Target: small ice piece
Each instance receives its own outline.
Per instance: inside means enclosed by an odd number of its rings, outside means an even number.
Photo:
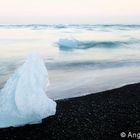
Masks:
[[[64,48],[69,49],[77,48],[78,46],[78,41],[77,40],[72,38],[73,39],[59,39],[58,44],[60,48]]]
[[[46,93],[49,83],[48,74],[47,70],[43,61],[39,55],[34,53],[29,56],[24,64],[20,67],[18,69],[11,77],[7,82],[3,89],[1,90],[0,95],[0,128],[8,127],[13,126],[19,126],[27,124],[32,124],[41,122],[42,119],[52,115],[55,115],[56,111],[56,102],[47,97]]]

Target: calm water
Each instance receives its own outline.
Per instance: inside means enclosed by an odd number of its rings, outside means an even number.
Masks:
[[[43,57],[46,63],[47,68],[49,73],[51,86],[49,87],[48,94],[51,97],[56,99],[82,95],[101,91],[121,86],[127,84],[138,82],[140,82],[140,25],[0,25],[0,87],[2,88],[4,84],[9,77],[24,61],[26,57],[30,52],[35,51],[40,53]],[[78,40],[78,47],[72,46],[69,48],[64,48],[57,44],[60,39],[66,39],[68,38],[73,38]]]

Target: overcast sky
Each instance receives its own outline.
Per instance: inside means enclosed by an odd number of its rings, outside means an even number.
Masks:
[[[72,23],[80,23],[99,24],[110,24],[114,23],[119,24],[117,23],[130,24],[140,24],[140,0],[0,0],[0,24],[25,24],[34,23],[47,24]]]

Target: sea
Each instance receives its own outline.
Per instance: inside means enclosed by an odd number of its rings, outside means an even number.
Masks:
[[[120,87],[126,85],[140,82],[140,25],[122,25],[118,24],[110,25],[73,24],[75,25],[63,24],[48,25],[44,24],[10,25],[0,25],[0,88],[2,89],[9,78],[15,71],[19,67],[25,62],[26,58],[30,53],[35,52],[39,53],[44,60],[49,75],[50,83],[46,94],[53,99],[61,99],[74,97],[81,96],[93,93],[97,93],[108,90]]]

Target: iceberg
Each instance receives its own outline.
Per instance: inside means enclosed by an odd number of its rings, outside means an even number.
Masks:
[[[1,89],[0,96],[0,128],[3,128],[13,126],[13,127],[20,126],[27,124],[32,124],[39,123],[43,120],[42,119],[52,115],[55,115],[56,111],[56,102],[49,98],[46,94],[47,88],[48,90],[49,82],[48,73],[44,63],[41,57],[37,54],[34,53],[30,55],[22,66],[18,68],[15,72],[7,82],[2,90]]]

